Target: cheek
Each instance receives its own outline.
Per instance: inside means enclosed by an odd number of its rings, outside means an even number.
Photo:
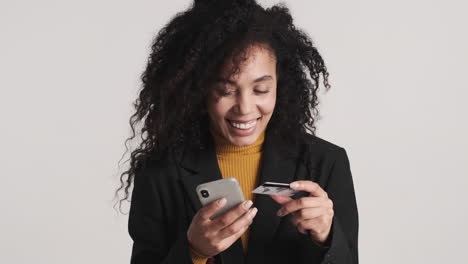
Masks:
[[[260,105],[260,109],[262,113],[266,115],[267,114],[271,114],[273,111],[275,107],[276,101],[276,97],[274,96],[270,97],[272,98],[268,98]]]
[[[210,115],[216,119],[224,119],[224,117],[226,114],[228,110],[228,104],[227,102],[223,102],[223,100],[220,100],[210,105],[209,109]]]
[[[220,109],[219,98],[217,98],[214,94],[210,94],[206,102],[207,109],[208,113],[211,118],[215,118],[219,115]]]

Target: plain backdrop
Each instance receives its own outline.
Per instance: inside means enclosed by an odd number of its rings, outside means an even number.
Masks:
[[[124,141],[130,134],[128,120],[133,111],[132,104],[140,88],[140,76],[145,66],[151,42],[158,31],[172,16],[192,3],[188,0],[154,1],[103,1],[1,0],[0,5],[0,100],[1,142],[0,263],[107,263],[120,264],[129,263],[132,242],[127,232],[128,215],[118,214],[114,209],[113,193],[119,185],[118,176],[128,163],[117,163],[125,150]],[[468,117],[467,90],[468,46],[466,2],[451,0],[369,0],[347,1],[321,0],[284,1],[290,9],[297,26],[308,33],[323,56],[330,72],[331,90],[327,93],[321,90],[321,119],[318,124],[317,135],[346,149],[351,163],[360,217],[359,242],[360,263],[467,263],[468,229]],[[266,7],[279,1],[259,1]]]

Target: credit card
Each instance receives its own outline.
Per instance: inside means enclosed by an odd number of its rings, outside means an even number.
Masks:
[[[261,185],[252,191],[252,193],[270,195],[275,195],[292,196],[297,193],[299,192],[299,191],[291,189],[287,183],[266,182]]]

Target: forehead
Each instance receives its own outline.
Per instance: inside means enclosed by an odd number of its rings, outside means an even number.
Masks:
[[[240,60],[236,61],[231,57],[226,60],[222,68],[218,81],[228,82],[245,81],[262,81],[270,79],[276,80],[276,57],[272,50],[265,47],[255,46],[248,49],[243,55],[246,55]],[[235,63],[238,63],[238,72],[230,76],[234,68]]]

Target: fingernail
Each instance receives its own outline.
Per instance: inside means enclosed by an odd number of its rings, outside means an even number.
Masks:
[[[247,200],[249,201],[244,202],[243,206],[244,206],[245,209],[251,208],[249,207],[251,206],[253,202],[251,200]]]
[[[226,198],[221,198],[223,199],[218,200],[218,204],[221,206],[225,204],[226,202]]]
[[[277,216],[283,216],[283,211],[281,209],[277,211]]]
[[[294,189],[299,187],[301,185],[299,183],[295,182],[294,182],[290,184],[290,187]]]
[[[257,213],[258,209],[257,208],[253,208],[253,210],[252,208],[250,213],[253,215],[255,215]]]

